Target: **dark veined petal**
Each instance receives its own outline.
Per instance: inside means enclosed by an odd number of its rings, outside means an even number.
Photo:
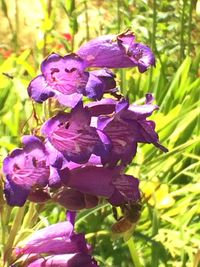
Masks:
[[[44,123],[41,129],[42,134],[44,134],[46,136],[51,136],[52,133],[61,125],[62,125],[70,119],[70,114],[66,113],[58,113],[57,115],[51,118]]]
[[[59,151],[65,156],[67,160],[71,160],[78,163],[83,163],[87,162],[90,156],[93,152],[96,145],[100,140],[95,128],[89,127],[87,129],[74,131],[73,129],[67,129],[63,126],[52,133],[50,140],[54,147]]]
[[[86,106],[84,109],[81,101],[70,113],[66,114],[59,114],[46,122],[42,128],[42,132],[47,135],[49,140],[54,147],[56,149],[63,154],[66,159],[72,161],[76,163],[86,163],[89,159],[92,153],[94,154],[105,157],[105,153],[109,153],[109,141],[103,133],[98,133],[96,128],[90,126],[91,116],[90,112]]]
[[[138,201],[140,198],[139,184],[139,180],[136,178],[132,176],[123,174],[122,175],[115,177],[117,178],[113,181],[113,185],[114,183],[116,189],[124,196],[125,201]]]
[[[123,164],[129,164],[136,152],[136,144],[134,141],[132,133],[129,125],[126,121],[110,118],[100,117],[98,123],[98,127],[102,129],[105,134],[110,138],[112,146],[111,153],[110,157],[108,162],[113,166],[114,165],[121,159]]]
[[[57,98],[60,104],[70,107],[74,107],[82,98],[82,94],[75,92],[74,92],[70,94],[65,94],[59,91],[60,90],[55,90],[55,88],[47,83],[46,79],[45,79],[44,75],[40,75],[31,81],[28,87],[28,92],[29,96],[37,102],[40,103],[44,102],[46,100],[51,97]]]

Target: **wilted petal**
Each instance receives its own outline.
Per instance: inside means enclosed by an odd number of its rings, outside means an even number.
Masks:
[[[90,195],[81,193],[81,192],[70,188],[64,187],[62,187],[57,193],[53,195],[52,199],[57,202],[64,207],[69,210],[79,210],[87,208],[92,208],[98,205],[98,198],[95,196]]]
[[[51,199],[51,198],[48,192],[42,188],[37,188],[34,190],[30,191],[29,195],[28,196],[28,200],[32,202],[39,203],[43,203]]]

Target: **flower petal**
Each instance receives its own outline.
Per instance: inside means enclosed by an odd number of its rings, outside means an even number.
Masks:
[[[97,37],[97,38],[90,41],[81,47],[78,51],[78,55],[86,60],[88,66],[93,67],[121,68],[132,67],[137,66],[140,72],[146,71],[148,67],[155,64],[155,58],[151,49],[143,44],[135,42],[135,35],[131,31],[127,31],[123,33],[118,35],[109,35]]]
[[[104,93],[112,92],[116,92],[117,91],[116,87],[116,83],[114,79],[115,77],[114,73],[107,69],[101,69],[103,70],[99,70],[91,71],[89,74],[89,78],[86,87],[86,95],[90,98],[92,98],[96,100],[100,100],[102,97]]]
[[[19,186],[21,185],[15,184],[12,180],[12,178],[7,175],[4,187],[4,192],[8,205],[13,206],[17,206],[22,207],[25,203],[30,191],[30,190],[25,187]]]
[[[41,66],[41,70],[45,78],[48,85],[52,87],[56,91],[58,91],[64,95],[68,95],[76,93],[82,93],[85,89],[86,84],[88,79],[88,73],[84,72],[85,65],[83,60],[75,54],[70,54],[63,57],[57,54],[53,53],[42,62]]]
[[[28,92],[29,96],[37,102],[40,103],[44,102],[47,99],[54,96],[55,94],[55,93],[52,89],[52,87],[48,85],[43,75],[39,75],[31,81],[28,87]]]

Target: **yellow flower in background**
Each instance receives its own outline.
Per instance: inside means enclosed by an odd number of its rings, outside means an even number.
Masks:
[[[158,210],[159,209],[166,209],[174,205],[175,200],[169,193],[169,188],[167,184],[162,184],[157,180],[154,181],[150,181],[146,182],[143,181],[140,183],[140,187],[143,193],[144,197],[151,206],[156,206]]]

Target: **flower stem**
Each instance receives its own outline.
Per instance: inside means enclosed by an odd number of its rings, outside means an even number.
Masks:
[[[139,259],[137,251],[135,245],[133,238],[130,238],[127,242],[128,247],[130,252],[131,257],[135,267],[142,267],[142,266]]]
[[[25,206],[18,208],[17,214],[16,215],[11,229],[10,232],[7,243],[6,244],[4,250],[4,260],[5,266],[10,266],[9,263],[10,265],[11,256],[13,248],[13,244],[15,240],[17,234],[21,225],[22,220],[23,220],[25,208]]]

